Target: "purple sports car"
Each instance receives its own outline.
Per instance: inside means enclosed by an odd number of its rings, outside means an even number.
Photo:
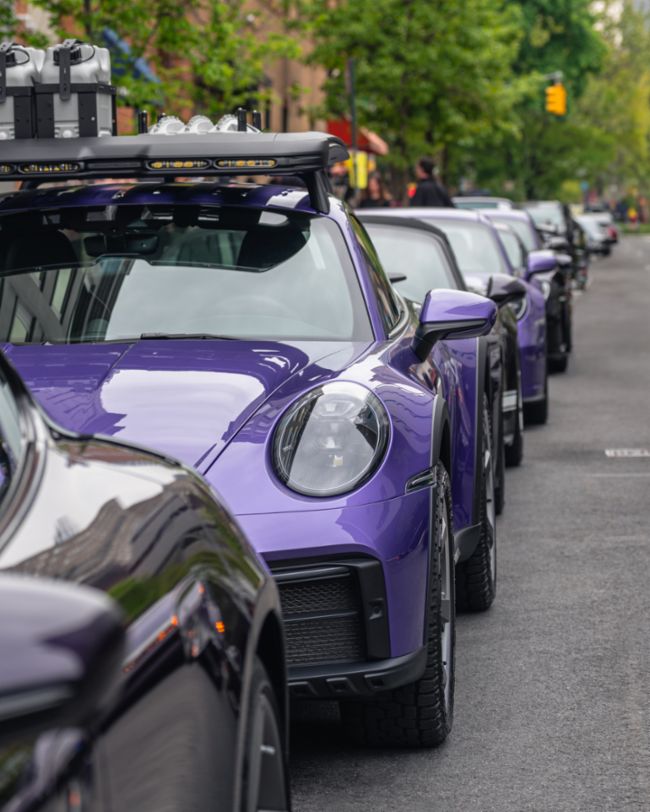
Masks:
[[[568,254],[561,251],[556,253],[558,267],[544,276],[539,276],[539,282],[546,300],[547,332],[547,356],[550,372],[562,372],[566,371],[572,346],[572,296],[571,273],[572,260]],[[517,259],[511,258],[511,262],[515,267],[519,266],[525,271],[527,253],[545,248],[543,242],[529,213],[525,211],[513,209],[492,209],[482,212],[494,223],[508,226],[523,244],[523,256],[519,247],[514,248]]]
[[[37,399],[56,422],[81,434],[98,433],[152,447],[194,466],[223,499],[274,574],[280,589],[287,639],[291,694],[341,700],[343,721],[359,740],[378,745],[429,746],[441,742],[450,731],[453,716],[455,599],[471,610],[488,609],[496,589],[496,546],[492,452],[486,395],[477,388],[477,337],[490,331],[496,316],[495,303],[473,293],[438,289],[426,296],[419,314],[393,290],[361,225],[326,189],[322,171],[347,155],[341,142],[325,135],[214,134],[203,136],[132,136],[27,145],[16,142],[4,146],[3,161],[25,175],[56,166],[62,178],[130,178],[124,182],[24,190],[0,199],[1,273],[0,340]],[[298,175],[304,185],[207,182],[190,176],[222,175],[236,173]]]
[[[524,408],[527,421],[533,423],[545,423],[547,418],[548,402],[545,299],[540,287],[532,280],[537,273],[548,273],[556,268],[556,260],[550,251],[530,252],[522,279],[527,287],[527,296],[517,304],[518,332]],[[450,242],[460,269],[469,287],[484,290],[490,276],[498,273],[516,275],[514,269],[492,223],[480,212],[473,210],[430,208],[412,208],[404,210],[404,216],[415,217],[435,225],[445,233]]]

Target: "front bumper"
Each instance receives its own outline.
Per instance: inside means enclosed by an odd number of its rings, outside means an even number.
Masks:
[[[343,668],[339,666],[306,666],[290,668],[288,681],[290,696],[297,699],[338,699],[367,697],[415,682],[423,675],[426,665],[426,646],[422,647],[410,654],[381,661],[351,664]]]
[[[274,564],[271,570],[278,584],[283,612],[289,670],[289,688],[292,696],[304,698],[324,698],[362,696],[393,688],[418,679],[423,671],[426,655],[424,648],[401,657],[391,658],[385,587],[380,561],[370,558],[342,558],[313,564]]]
[[[391,500],[343,509],[238,516],[238,521],[254,546],[266,561],[279,586],[287,640],[289,679],[292,693],[315,697],[351,696],[377,692],[417,679],[423,642],[426,607],[430,513],[430,490],[426,488]]]

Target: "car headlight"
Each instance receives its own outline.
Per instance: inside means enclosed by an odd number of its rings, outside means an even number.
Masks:
[[[360,485],[374,472],[386,449],[389,430],[388,418],[384,407],[374,394],[359,384],[347,382],[331,382],[316,388],[305,395],[286,412],[275,431],[273,454],[274,467],[281,481],[292,490],[305,495],[324,497],[345,493]]]
[[[526,295],[511,302],[510,306],[514,313],[518,321],[522,319],[526,313],[528,308],[528,296]]]

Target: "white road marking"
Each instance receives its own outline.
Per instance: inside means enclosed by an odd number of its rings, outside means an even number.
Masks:
[[[609,458],[650,458],[650,449],[640,448],[619,448],[617,449],[605,449],[605,456]]]

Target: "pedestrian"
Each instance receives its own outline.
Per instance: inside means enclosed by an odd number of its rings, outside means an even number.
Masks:
[[[374,171],[368,176],[367,187],[362,193],[359,208],[363,209],[378,208],[386,208],[392,206],[392,199],[387,189],[386,189],[380,172]]]
[[[410,199],[410,206],[439,207],[453,207],[454,205],[445,188],[435,177],[435,164],[430,158],[421,158],[416,165],[415,171],[417,182],[414,194]]]
[[[636,208],[633,203],[629,208],[627,214],[627,218],[631,228],[634,230],[638,230],[638,219],[639,221],[638,212]]]

